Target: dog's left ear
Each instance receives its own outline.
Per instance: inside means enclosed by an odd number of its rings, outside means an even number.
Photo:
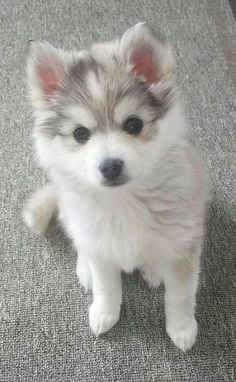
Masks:
[[[136,74],[141,76],[151,85],[156,84],[162,80],[170,80],[173,74],[175,66],[174,58],[170,47],[161,39],[157,37],[147,24],[143,23],[139,23],[127,30],[121,39],[120,44],[120,49],[121,59],[126,63],[131,65]]]

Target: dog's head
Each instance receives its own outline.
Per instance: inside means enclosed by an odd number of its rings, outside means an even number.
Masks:
[[[31,42],[27,64],[27,73],[28,83],[35,110],[36,122],[35,133],[37,150],[43,165],[54,171],[59,171],[69,178],[94,187],[115,186],[142,182],[152,169],[164,147],[172,142],[178,130],[179,111],[174,82],[174,60],[170,48],[162,39],[158,38],[146,24],[139,23],[127,31],[120,40],[109,43],[95,44],[90,50],[67,52],[59,50],[44,42]]]

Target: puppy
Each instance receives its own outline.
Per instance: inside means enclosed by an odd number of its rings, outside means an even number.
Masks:
[[[126,31],[122,38],[113,42],[94,44],[90,50],[66,52],[41,41],[31,42],[27,62],[27,79],[35,116],[34,137],[35,149],[40,165],[45,169],[50,181],[33,195],[24,209],[24,221],[34,232],[40,234],[45,231],[52,216],[57,212],[59,220],[78,251],[77,274],[82,286],[93,291],[93,302],[89,309],[89,320],[92,331],[97,336],[109,330],[119,319],[122,296],[121,272],[131,272],[138,268],[150,287],[157,287],[162,280],[165,286],[166,331],[176,346],[185,351],[191,348],[195,341],[197,333],[197,323],[194,316],[196,288],[198,283],[199,263],[208,190],[204,169],[199,158],[186,137],[185,120],[175,79],[175,62],[170,47],[144,23],[140,23]]]

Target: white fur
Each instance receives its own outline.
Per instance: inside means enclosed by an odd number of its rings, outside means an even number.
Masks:
[[[26,223],[35,231],[42,232],[47,226],[50,216],[58,205],[59,219],[78,250],[78,258],[77,273],[81,283],[87,289],[93,288],[93,302],[89,310],[90,326],[95,335],[102,334],[111,328],[118,320],[122,300],[121,271],[132,272],[139,268],[150,286],[157,287],[162,279],[166,287],[165,299],[167,332],[177,347],[186,352],[194,344],[197,332],[197,324],[194,317],[195,298],[199,268],[199,260],[205,207],[207,196],[204,172],[198,156],[187,141],[185,131],[185,120],[180,103],[178,101],[162,120],[158,121],[158,134],[149,141],[144,143],[114,131],[107,134],[97,133],[78,151],[72,137],[70,149],[59,135],[52,140],[35,131],[36,149],[42,165],[47,169],[53,186],[46,186],[36,194],[27,206],[24,214]],[[102,185],[102,176],[97,165],[111,155],[123,159],[126,171],[131,181],[121,187],[111,188]],[[94,82],[94,78],[88,77],[96,97],[101,96],[100,90]],[[129,30],[127,42],[123,36],[122,49],[126,52],[132,38]],[[132,99],[126,106],[119,105],[119,115],[127,113],[127,105],[132,109]],[[85,125],[93,118],[80,110],[80,115]],[[162,47],[162,59],[168,61],[166,74],[172,64],[168,60]],[[73,106],[73,115],[77,114],[79,109]]]
[[[72,122],[76,123],[80,125],[86,126],[87,128],[92,129],[95,127],[96,127],[96,121],[90,111],[85,108],[79,105],[75,104],[76,105],[71,105],[69,106],[65,109],[65,113],[68,114],[68,117],[71,117]]]
[[[102,99],[103,95],[103,89],[101,85],[98,81],[94,73],[93,72],[89,72],[86,79],[87,81],[87,85],[92,91],[92,93],[93,97],[99,100]]]

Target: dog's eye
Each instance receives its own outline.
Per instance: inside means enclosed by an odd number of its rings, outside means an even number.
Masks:
[[[90,135],[90,131],[87,128],[83,126],[80,126],[75,129],[73,134],[76,141],[82,144],[86,143],[89,139],[91,134]]]
[[[143,127],[143,122],[141,119],[134,117],[130,117],[124,122],[123,126],[123,130],[129,134],[134,135],[138,135],[141,131]]]

